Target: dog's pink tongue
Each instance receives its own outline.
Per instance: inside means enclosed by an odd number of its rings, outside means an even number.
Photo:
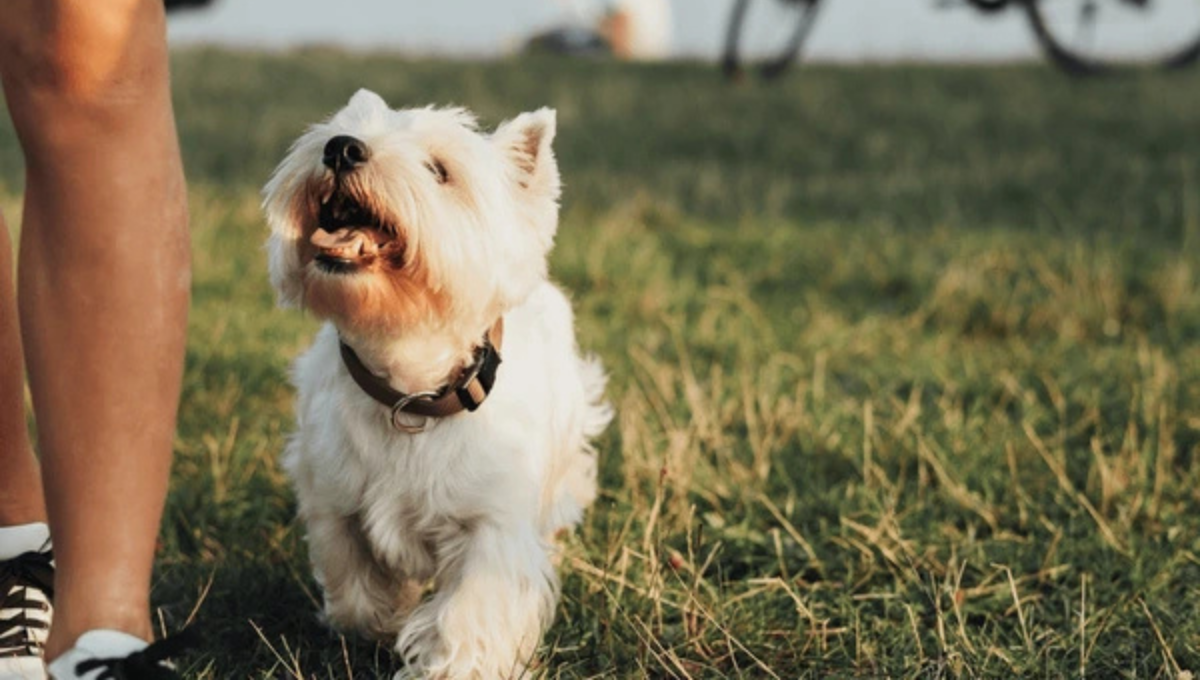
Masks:
[[[319,229],[314,232],[310,240],[313,245],[333,256],[346,259],[353,259],[375,253],[378,249],[376,242],[365,230],[350,227],[346,227],[331,233],[324,230]]]

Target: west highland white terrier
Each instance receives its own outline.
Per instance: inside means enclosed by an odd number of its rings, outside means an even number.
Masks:
[[[560,177],[551,146],[557,124],[553,109],[522,114],[487,135],[479,131],[471,114],[461,109],[390,109],[378,95],[361,89],[344,109],[299,137],[264,189],[271,279],[283,306],[302,306],[327,322],[294,367],[298,429],[286,449],[285,466],[294,483],[316,578],[324,590],[324,611],[331,624],[389,640],[409,664],[397,677],[497,679],[524,675],[559,598],[551,540],[559,530],[576,525],[595,496],[596,461],[590,442],[612,419],[602,395],[606,378],[598,361],[578,354],[569,300],[547,277],[547,257],[557,229]]]

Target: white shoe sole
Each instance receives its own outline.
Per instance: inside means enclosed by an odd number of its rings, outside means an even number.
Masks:
[[[37,657],[9,657],[0,659],[0,680],[47,680],[48,676],[42,659]]]

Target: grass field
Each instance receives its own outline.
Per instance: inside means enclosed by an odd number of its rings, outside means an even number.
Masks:
[[[559,618],[545,638],[540,673],[549,678],[1044,677],[1179,677],[1200,667],[1200,83],[1200,73],[1074,83],[1042,67],[966,68],[882,67],[804,69],[778,86],[727,86],[710,66],[520,60],[485,64],[426,62],[315,51],[277,57],[188,50],[174,58],[177,111],[190,180],[195,248],[194,303],[173,485],[165,517],[154,597],[166,629],[179,629],[192,613],[209,640],[184,666],[199,678],[374,678],[398,668],[387,649],[330,633],[314,618],[319,599],[278,457],[292,422],[288,366],[316,329],[312,318],[275,309],[265,273],[258,189],[303,126],[338,108],[359,85],[375,89],[395,105],[458,103],[474,108],[489,126],[522,110],[550,104],[560,112],[557,148],[567,187],[552,271],[575,296],[581,343],[604,358],[618,417],[600,443],[603,493],[583,526],[566,544]],[[0,203],[11,217],[19,209],[19,157],[10,127],[0,127]]]

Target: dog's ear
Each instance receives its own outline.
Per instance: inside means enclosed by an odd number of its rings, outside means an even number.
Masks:
[[[508,159],[517,184],[521,189],[552,200],[557,200],[560,192],[560,176],[551,145],[556,131],[556,111],[549,108],[543,108],[533,112],[523,113],[512,120],[501,124],[494,134],[493,139]]]
[[[386,109],[388,108],[386,103],[381,96],[372,91],[365,88],[360,88],[352,96],[348,103],[348,107],[355,107],[367,109],[381,108]]]
[[[303,291],[299,248],[303,237],[301,226],[306,207],[303,201],[301,189],[312,167],[302,159],[314,157],[319,151],[326,135],[309,133],[293,144],[292,151],[276,169],[263,190],[263,209],[272,232],[266,245],[271,282],[277,293],[278,302],[283,308],[300,305]]]
[[[272,232],[265,246],[268,254],[270,281],[277,294],[277,301],[280,306],[286,308],[300,306],[303,291],[299,249],[301,234],[295,215],[294,207],[288,204],[279,191],[272,189],[277,183],[274,178],[267,188],[263,206]]]

